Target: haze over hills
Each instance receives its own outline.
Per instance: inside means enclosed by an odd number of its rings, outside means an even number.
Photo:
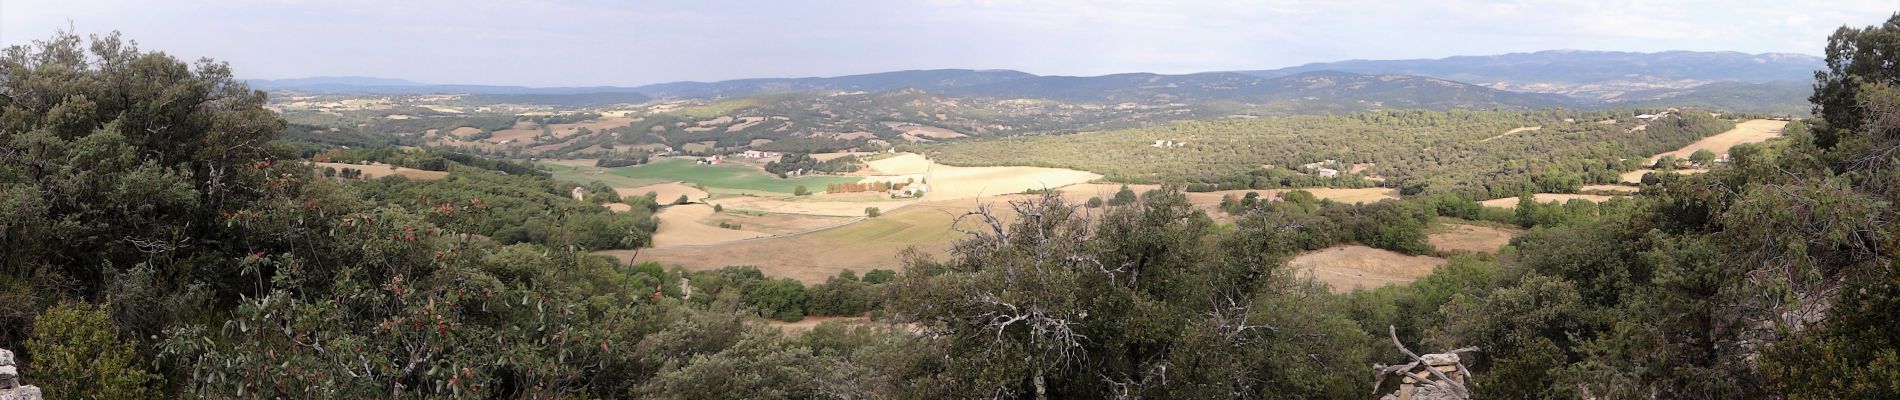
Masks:
[[[1717,82],[1766,83],[1780,81],[1811,82],[1814,71],[1824,67],[1822,59],[1810,55],[1778,53],[1751,54],[1736,52],[1701,52],[1677,51],[1650,53],[1602,51],[1554,50],[1540,52],[1409,60],[1353,60],[1311,64],[1272,70],[1242,71],[1247,74],[1266,77],[1275,77],[1313,71],[1336,71],[1419,75],[1474,83],[1504,90],[1560,94],[1607,101],[1628,100],[1627,94],[1658,89],[1685,89]]]
[[[940,69],[899,71],[831,77],[741,79],[715,82],[677,82],[628,87],[605,86],[540,88],[485,85],[432,85],[397,79],[338,77],[251,81],[255,87],[268,90],[317,93],[530,95],[507,100],[538,104],[574,104],[642,101],[650,98],[724,98],[776,93],[825,93],[880,92],[909,88],[953,96],[1044,99],[1088,103],[1240,102],[1283,109],[1290,113],[1332,113],[1388,108],[1596,108],[1654,104],[1706,106],[1745,112],[1801,113],[1806,111],[1807,82],[1822,65],[1817,57],[1796,54],[1680,51],[1653,53],[1562,50],[1419,60],[1356,60],[1312,64],[1273,70],[1179,74],[1128,73],[1097,76],[1046,76],[1011,70]]]

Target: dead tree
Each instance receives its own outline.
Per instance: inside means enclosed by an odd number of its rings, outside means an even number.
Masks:
[[[1374,363],[1375,379],[1373,394],[1377,393],[1387,375],[1400,375],[1403,379],[1400,389],[1382,399],[1403,400],[1467,400],[1471,397],[1466,382],[1470,373],[1457,354],[1478,351],[1478,347],[1468,347],[1437,353],[1418,355],[1404,346],[1396,334],[1396,326],[1389,326],[1389,335],[1395,347],[1411,359],[1410,363],[1394,365]]]

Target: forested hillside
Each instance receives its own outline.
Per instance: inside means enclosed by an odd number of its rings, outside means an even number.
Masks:
[[[1725,128],[1723,121],[1688,109],[1635,128],[1623,112],[1514,111],[1384,112],[1346,116],[1200,122],[1111,132],[924,148],[973,163],[1019,160],[994,146],[1171,185],[1102,207],[1068,204],[1053,194],[962,215],[962,239],[942,258],[912,253],[902,271],[847,273],[811,287],[741,266],[691,273],[589,254],[593,248],[638,247],[650,226],[644,212],[605,214],[595,202],[568,199],[544,177],[464,154],[363,152],[399,162],[441,162],[448,175],[435,182],[333,179],[304,161],[311,152],[282,141],[285,123],[222,63],[186,63],[111,35],[87,40],[68,32],[0,54],[0,348],[19,350],[19,373],[53,398],[852,398],[1368,398],[1393,391],[1397,378],[1374,383],[1372,365],[1407,360],[1393,342],[1431,351],[1473,346],[1464,359],[1474,376],[1454,390],[1479,398],[1900,398],[1900,277],[1895,270],[1895,202],[1900,200],[1900,18],[1898,13],[1886,25],[1835,32],[1812,99],[1819,113],[1779,140],[1734,147],[1726,164],[1699,175],[1660,174],[1626,200],[1519,208],[1511,218],[1472,203],[1472,192],[1515,192],[1526,184],[1565,187],[1626,166],[1617,157],[1643,156]],[[1421,253],[1422,228],[1443,217],[1515,222],[1530,229],[1496,255],[1461,255],[1415,283],[1338,295],[1296,273],[1286,260],[1305,250],[1352,242]],[[1180,184],[1269,183],[1255,172],[1327,159],[1365,163],[1408,190],[1407,198],[1363,205],[1338,204],[1298,191],[1239,206],[1234,225],[1222,225],[1190,204]],[[806,315],[866,315],[874,324],[827,323],[795,336],[759,323],[760,318],[796,320]],[[1299,143],[1328,151],[1299,155],[1288,144]],[[651,212],[651,199],[619,199]],[[612,199],[595,186],[588,199]]]

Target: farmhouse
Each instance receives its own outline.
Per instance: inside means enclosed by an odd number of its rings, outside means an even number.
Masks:
[[[915,184],[909,184],[902,187],[890,189],[887,193],[893,197],[922,197],[928,190],[927,184],[917,183]]]
[[[772,157],[781,155],[779,153],[755,150],[745,150],[742,155],[747,158],[751,158],[755,159]]]

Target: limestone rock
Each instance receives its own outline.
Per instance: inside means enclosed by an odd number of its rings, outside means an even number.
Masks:
[[[43,400],[43,396],[41,390],[35,386],[28,386],[12,389],[0,389],[0,400]]]
[[[1434,366],[1447,365],[1452,365],[1457,364],[1460,360],[1459,356],[1455,353],[1436,353],[1432,354],[1427,354],[1420,356],[1420,360],[1426,365]]]
[[[4,349],[0,349],[0,366],[9,366],[16,365],[15,362],[13,353],[11,351]]]

